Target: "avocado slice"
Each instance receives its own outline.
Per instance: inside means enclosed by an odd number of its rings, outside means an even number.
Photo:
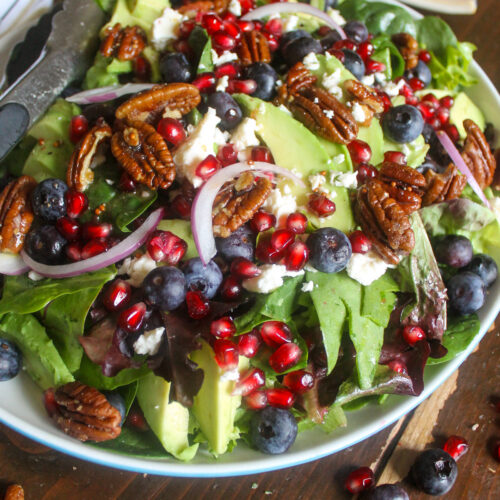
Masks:
[[[192,231],[191,222],[186,220],[178,219],[166,219],[161,221],[158,225],[158,229],[164,231],[169,231],[179,237],[183,239],[187,244],[187,250],[184,256],[184,260],[190,259],[198,256],[198,252],[195,245],[193,236]]]
[[[208,441],[211,452],[216,455],[220,455],[226,452],[230,441],[238,436],[234,423],[236,412],[241,403],[241,397],[231,395],[235,385],[234,380],[224,379],[224,372],[219,367],[216,361],[214,352],[208,343],[201,341],[202,348],[193,352],[190,357],[204,372],[204,378],[202,386],[194,399],[192,411],[198,422],[201,430]],[[247,358],[240,356],[238,369],[240,372],[248,368],[249,363]]]
[[[167,452],[171,453],[176,458],[183,461],[190,461],[197,452],[198,444],[189,445],[188,439],[189,417],[189,410],[177,402],[169,402],[169,397],[171,384],[162,378],[151,373],[145,377],[141,378],[138,383],[137,398],[139,404],[149,425]]]

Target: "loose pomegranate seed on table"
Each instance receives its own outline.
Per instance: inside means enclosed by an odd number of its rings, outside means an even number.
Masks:
[[[360,493],[372,487],[374,483],[374,474],[372,470],[368,467],[360,467],[349,474],[346,479],[344,485],[345,487],[350,493],[355,494]]]
[[[443,447],[443,450],[453,457],[454,460],[456,461],[467,452],[469,448],[469,444],[464,438],[460,436],[452,435],[446,441]]]
[[[256,277],[260,275],[262,271],[258,268],[256,264],[250,260],[242,257],[236,257],[231,263],[230,270],[231,274],[241,279],[246,279]]]
[[[360,165],[358,164],[369,162],[372,156],[371,148],[367,142],[357,139],[353,139],[347,146],[352,160],[355,165]]]
[[[69,134],[71,142],[75,144],[78,143],[87,132],[89,128],[88,119],[83,115],[77,115],[72,118],[70,124],[69,130]]]
[[[406,343],[413,345],[422,340],[426,338],[424,330],[418,326],[414,325],[405,325],[402,331],[402,335]]]
[[[216,339],[213,344],[213,349],[215,354],[215,358],[217,363],[222,370],[226,371],[231,370],[237,368],[239,355],[237,346],[231,341],[226,339]]]
[[[298,370],[286,374],[283,379],[283,385],[292,391],[296,394],[303,394],[309,390],[314,386],[314,375],[304,370]]]
[[[265,382],[265,374],[261,369],[257,368],[253,368],[241,376],[237,382],[233,391],[232,394],[235,395],[247,396],[258,389],[264,386]]]
[[[85,260],[86,259],[90,258],[105,252],[110,248],[107,242],[101,239],[92,239],[83,246],[81,250],[81,259]]]
[[[307,226],[307,221],[308,223],[307,217],[303,214],[299,212],[295,212],[288,215],[286,222],[286,227],[291,231],[297,234],[302,234],[306,232]]]
[[[263,232],[274,227],[276,224],[276,218],[273,214],[260,210],[255,213],[250,222],[251,229],[255,232]]]
[[[324,195],[325,194],[318,193],[312,193],[309,198],[308,206],[314,213],[320,217],[325,217],[331,215],[335,212],[336,208],[336,204]]]
[[[304,268],[309,258],[309,249],[305,243],[301,241],[296,241],[288,247],[286,251],[284,260],[287,270],[292,271],[298,271]]]
[[[77,218],[81,215],[87,210],[88,206],[88,200],[87,196],[83,193],[77,191],[69,190],[65,194],[66,206],[66,212],[69,217],[73,218]]]
[[[209,154],[205,159],[200,162],[196,168],[195,173],[196,175],[204,180],[207,180],[221,168],[221,165],[217,158],[212,154]]]
[[[211,322],[210,327],[210,332],[214,337],[219,338],[228,338],[235,334],[236,330],[236,327],[232,318],[228,316],[225,316]]]
[[[262,323],[259,328],[259,332],[262,339],[267,345],[273,348],[276,348],[285,343],[291,342],[292,338],[292,334],[290,328],[284,323],[280,321],[273,320]]]
[[[145,303],[139,302],[122,311],[118,317],[117,323],[119,327],[128,332],[135,332],[139,330],[142,326],[144,321],[147,309]]]
[[[187,243],[176,235],[168,231],[156,230],[150,237],[147,244],[147,251],[150,257],[157,262],[163,262],[169,265],[175,265],[180,261],[187,251]]]
[[[179,120],[172,118],[166,117],[168,118],[162,118],[158,123],[157,128],[157,132],[168,142],[174,146],[179,145],[186,137],[186,133],[182,124]]]
[[[349,235],[349,240],[350,240],[353,253],[357,253],[364,254],[368,252],[372,247],[372,243],[370,239],[367,235],[358,229]]]
[[[302,355],[302,351],[298,345],[294,343],[291,342],[282,344],[269,358],[269,363],[272,369],[277,373],[282,373],[296,365],[300,359]]]
[[[131,295],[131,287],[129,283],[121,279],[117,279],[107,286],[105,290],[102,298],[102,302],[105,308],[110,311],[117,311],[126,305],[130,299]]]
[[[272,389],[268,389],[265,391],[267,399],[267,403],[271,406],[279,408],[288,409],[292,407],[295,401],[295,396],[290,390],[282,388],[274,388]]]
[[[74,241],[78,239],[80,235],[80,224],[74,219],[67,217],[60,217],[56,222],[56,226],[60,234],[65,237],[69,241]]]
[[[258,391],[258,390],[254,392],[243,398],[243,402],[245,407],[251,410],[260,410],[266,407],[268,403],[266,391]]]
[[[238,336],[238,348],[240,355],[250,358],[254,357],[256,355],[261,344],[261,339],[259,333],[252,331]]]
[[[210,305],[208,300],[197,290],[191,290],[186,293],[186,302],[188,314],[191,318],[196,319],[201,319],[205,317],[210,311]]]

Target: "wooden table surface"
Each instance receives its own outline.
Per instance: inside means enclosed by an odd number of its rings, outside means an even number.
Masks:
[[[493,457],[492,450],[500,435],[500,417],[493,407],[491,398],[500,397],[500,316],[479,347],[453,376],[425,402],[399,422],[357,445],[336,454],[308,464],[279,471],[242,477],[218,479],[187,479],[153,476],[121,471],[88,463],[56,452],[23,437],[0,424],[0,499],[8,483],[18,483],[24,486],[27,500],[74,500],[210,499],[239,500],[247,498],[280,499],[341,499],[350,497],[342,488],[343,481],[349,471],[360,466],[369,465],[374,469],[379,484],[403,480],[418,451],[431,446],[442,446],[447,436],[457,434],[465,437],[470,444],[470,451],[458,461],[459,474],[454,489],[443,498],[484,500],[500,498],[499,464]],[[498,88],[500,84],[500,0],[479,0],[479,11],[473,16],[443,16],[461,40],[469,40],[479,47],[476,58]],[[405,487],[413,500],[427,498],[404,481]]]

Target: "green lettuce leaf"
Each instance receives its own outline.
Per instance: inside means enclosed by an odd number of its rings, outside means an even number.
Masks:
[[[387,79],[394,79],[399,76],[402,76],[405,70],[405,63],[401,54],[395,45],[391,40],[390,36],[386,34],[380,34],[371,41],[374,47],[374,53],[372,57],[377,60],[387,65],[386,73]]]
[[[199,26],[196,26],[190,34],[188,41],[196,56],[197,61],[197,74],[213,71],[214,66],[212,56],[212,43],[207,31]]]

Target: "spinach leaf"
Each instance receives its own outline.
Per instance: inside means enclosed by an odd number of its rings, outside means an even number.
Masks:
[[[417,28],[417,39],[427,50],[431,51],[441,60],[445,59],[446,55],[446,47],[451,46],[456,47],[458,42],[455,35],[447,23],[440,18],[435,16],[425,16],[423,19],[419,20]]]
[[[212,47],[211,40],[206,30],[197,25],[193,30],[189,36],[188,43],[195,53],[197,60],[197,74],[213,71],[214,66],[212,58]]]
[[[386,62],[379,54],[388,49],[390,56],[389,60],[390,64],[390,73],[386,73],[388,79],[393,79],[399,76],[402,76],[405,70],[405,62],[401,54],[394,43],[392,41],[389,35],[385,34],[381,34],[373,39],[372,43],[374,47],[374,58],[382,62]]]
[[[128,415],[131,407],[135,400],[137,394],[138,388],[138,381],[135,381],[127,385],[118,388],[117,392],[123,397],[125,404],[125,415]]]

